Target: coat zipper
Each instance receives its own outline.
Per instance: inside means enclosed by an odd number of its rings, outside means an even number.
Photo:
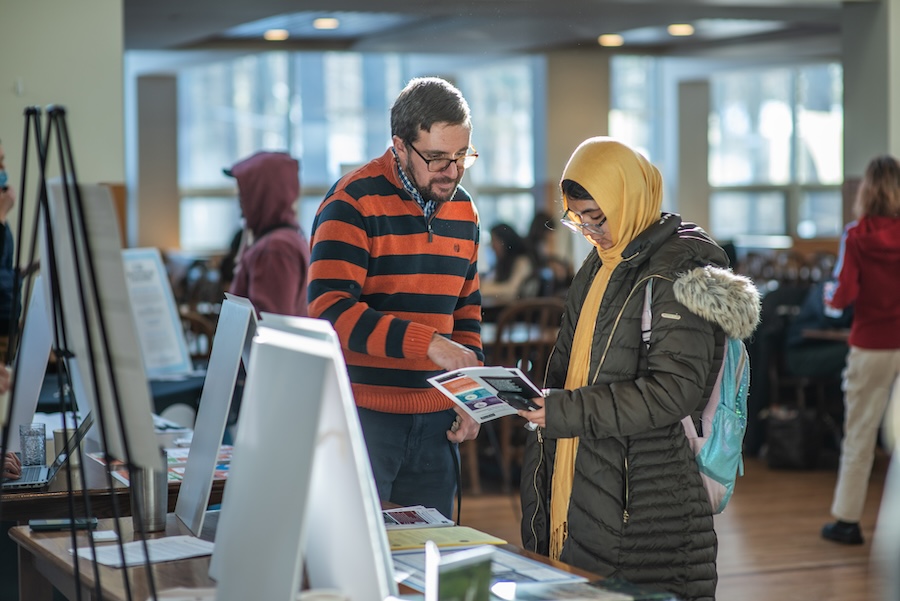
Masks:
[[[538,537],[535,528],[535,521],[539,512],[542,496],[537,487],[536,477],[544,461],[544,440],[542,434],[542,428],[538,427],[536,430],[537,441],[540,449],[539,454],[539,459],[532,475],[532,486],[535,493],[536,502],[534,511],[529,522],[531,532],[535,547],[532,551],[538,553],[537,545]]]
[[[614,322],[613,327],[608,337],[607,342],[591,382],[592,384],[596,383],[600,371],[609,351],[613,337],[623,315],[625,308],[637,289],[646,281],[658,276],[663,279],[669,279],[659,275],[649,275],[641,279],[633,286],[623,304]],[[630,515],[628,509],[630,501],[628,451],[628,445],[626,440],[623,467],[624,499],[623,512],[623,524],[629,523]]]

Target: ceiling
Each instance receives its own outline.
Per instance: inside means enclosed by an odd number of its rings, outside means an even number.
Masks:
[[[596,46],[599,34],[620,32],[625,38],[625,48],[660,53],[695,52],[753,40],[798,41],[808,37],[837,36],[840,30],[841,0],[494,0],[442,2],[423,0],[143,0],[124,0],[125,42],[126,50],[151,50],[268,48],[402,52],[523,52]],[[697,34],[688,38],[675,38],[664,32],[670,23],[693,23]],[[342,21],[342,28],[325,32],[312,29],[313,18],[334,15]],[[259,36],[264,28],[287,28],[292,35],[284,42],[263,42]]]

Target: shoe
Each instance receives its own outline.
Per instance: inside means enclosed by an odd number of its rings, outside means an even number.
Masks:
[[[826,539],[843,544],[852,545],[858,545],[864,542],[858,523],[854,523],[839,521],[827,524],[822,529],[821,536]]]

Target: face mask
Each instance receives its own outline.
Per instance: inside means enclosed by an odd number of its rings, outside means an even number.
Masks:
[[[7,189],[7,185],[8,179],[7,172],[4,170],[0,170],[0,189],[5,190]]]

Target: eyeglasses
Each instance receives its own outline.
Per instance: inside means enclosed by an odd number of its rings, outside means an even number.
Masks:
[[[426,167],[429,172],[442,172],[449,168],[450,164],[455,162],[459,168],[467,168],[472,166],[479,155],[473,146],[469,147],[469,153],[456,158],[442,158],[428,159],[413,146],[411,142],[407,142],[407,145],[415,151],[425,163]]]
[[[601,229],[607,221],[607,217],[604,215],[600,222],[595,224],[578,222],[565,217],[560,218],[560,223],[568,228],[575,233],[584,234],[588,232],[599,234],[603,233]],[[570,211],[566,210],[566,215],[568,215]]]

